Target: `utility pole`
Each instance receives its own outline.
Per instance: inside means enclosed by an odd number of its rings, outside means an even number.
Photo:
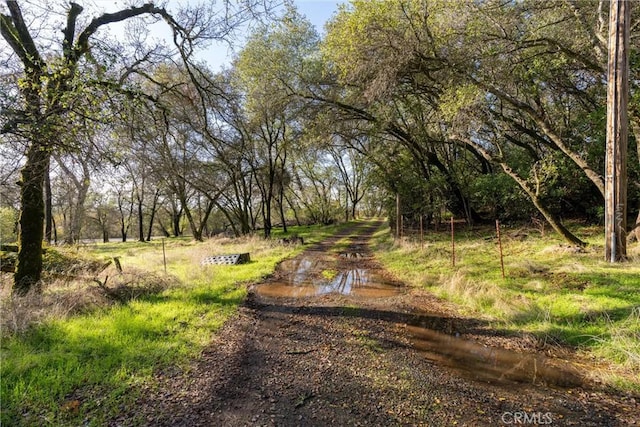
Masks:
[[[622,261],[626,259],[626,225],[628,117],[629,69],[630,19],[631,0],[611,0],[610,7],[607,88],[607,114],[605,174],[605,260],[612,262]]]

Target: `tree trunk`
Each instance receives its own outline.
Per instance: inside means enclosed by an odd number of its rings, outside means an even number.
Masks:
[[[182,233],[180,225],[181,218],[183,213],[183,208],[178,209],[175,202],[172,202],[172,213],[171,211],[172,223],[173,233],[175,237],[179,237]]]
[[[190,209],[186,208],[184,210],[185,216],[186,216],[190,226],[193,238],[197,241],[202,241],[202,238],[195,224],[193,217],[192,217]]]
[[[44,145],[34,141],[27,152],[27,160],[21,172],[21,188],[20,192],[21,206],[18,258],[14,278],[13,293],[19,295],[25,295],[32,287],[37,285],[41,277],[43,264],[42,253],[42,244],[44,236],[44,219],[45,215],[44,192],[44,181],[50,154]]]
[[[271,221],[271,197],[268,197],[263,203],[263,217],[264,235],[265,239],[270,238],[272,226]]]
[[[218,202],[216,200],[215,205],[225,217],[229,222],[235,237],[239,237],[241,234],[241,232],[244,228],[244,222],[243,217],[241,212],[234,216],[238,218],[241,223],[241,231],[239,232],[235,224],[234,218],[232,217],[232,213]]]
[[[345,222],[348,222],[349,220],[349,211],[350,213],[349,206],[349,192],[346,186],[345,188]]]
[[[639,243],[640,241],[640,209],[635,223],[635,233],[636,239]],[[638,161],[640,162],[640,141],[637,136],[640,136],[640,131],[639,133],[634,135],[635,137],[637,156]],[[635,183],[639,185],[640,185],[637,182]]]
[[[264,207],[262,210],[262,216],[264,223],[264,238],[267,239],[271,236],[271,196],[264,201]]]
[[[186,200],[183,200],[182,203],[184,207],[183,209],[189,223],[193,238],[197,241],[203,241],[202,232],[202,224],[196,224],[195,220],[190,210],[187,206]]]
[[[46,242],[51,243],[53,237],[52,234],[53,223],[52,206],[52,194],[50,176],[50,159],[48,159],[46,168],[45,177],[44,187],[45,195],[45,238]]]
[[[132,213],[133,207],[133,200],[134,199],[130,198],[129,209],[125,216],[124,200],[121,192],[118,192],[118,208],[120,215],[121,239],[123,243],[127,241],[127,236],[130,225],[130,221]]]
[[[252,217],[250,207],[251,199],[246,195],[249,194],[248,188],[243,178],[242,187],[236,186],[237,189],[236,194],[236,200],[238,205],[237,212],[237,217],[240,224],[240,232],[242,235],[246,235],[250,233],[252,229],[251,222]],[[234,222],[230,221],[232,223]]]
[[[261,195],[261,212],[263,220],[263,224],[264,238],[266,239],[270,238],[271,234],[272,227],[271,218],[271,205],[273,197],[273,176],[270,172],[269,178],[269,182],[265,183],[258,183]]]
[[[435,166],[442,175],[454,196],[450,201],[448,208],[454,215],[459,215],[465,217],[469,225],[476,223],[480,223],[484,220],[473,207],[469,206],[468,201],[458,183],[453,175],[445,165],[440,160],[436,154],[431,152],[427,152],[425,153],[427,164]],[[428,180],[428,174],[423,173],[424,178]],[[414,158],[420,159],[421,158],[414,155]]]
[[[137,208],[138,228],[139,236],[138,240],[141,242],[145,242],[144,230],[143,215],[143,199],[138,194],[137,199],[138,203],[137,204]]]
[[[68,232],[65,239],[67,244],[72,244],[76,243],[80,240],[82,227],[84,219],[84,208],[86,199],[90,185],[90,178],[91,174],[86,159],[80,158],[77,159],[81,167],[82,175],[79,179],[70,168],[65,164],[60,156],[56,156],[57,163],[69,179],[73,184],[77,193],[75,204],[72,196],[69,202],[69,221]],[[91,156],[92,150],[89,150],[87,156]]]
[[[174,213],[172,216],[173,233],[174,237],[178,237],[181,235],[180,222],[180,216],[178,213]]]
[[[296,208],[289,198],[285,196],[285,200],[286,200],[288,205],[292,211],[293,212],[296,223],[297,226],[301,226],[301,224],[298,213]]]
[[[89,181],[88,176],[82,184],[78,189],[78,195],[77,204],[73,213],[72,229],[73,241],[75,243],[79,242],[81,238],[82,226],[84,221],[85,207],[86,198],[88,193],[89,187]]]
[[[156,190],[156,191],[154,195],[153,202],[150,214],[150,217],[148,229],[146,240],[149,241],[151,240],[151,236],[153,228],[153,225],[157,209],[157,203],[159,198],[160,192],[160,190]]]
[[[169,231],[164,225],[160,217],[158,220],[158,224],[161,230],[164,237],[167,238],[171,237],[171,233]]]
[[[284,210],[284,190],[281,186],[279,196],[279,207],[280,215],[283,226],[283,232],[287,234],[287,225]]]
[[[53,241],[56,246],[58,243],[57,227],[56,224],[55,219],[52,215],[52,219],[53,237]]]

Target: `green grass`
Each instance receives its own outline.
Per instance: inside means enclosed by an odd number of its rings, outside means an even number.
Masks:
[[[602,243],[605,239],[598,229],[583,227],[576,232],[590,243],[585,252],[576,252],[554,235],[541,236],[538,230],[527,229],[504,229],[502,242],[506,277],[502,278],[499,251],[494,229],[458,230],[455,243],[456,263],[452,266],[451,238],[449,232],[426,232],[423,248],[415,238],[395,242],[387,229],[377,232],[373,248],[381,262],[401,279],[413,286],[426,289],[445,299],[455,302],[467,314],[492,320],[495,327],[511,331],[532,333],[542,340],[575,346],[584,352],[604,360],[609,366],[608,371],[600,373],[608,384],[640,392],[640,249],[637,244],[629,248],[630,262],[613,265],[604,261]]]
[[[304,238],[305,244],[313,244],[318,243],[330,236],[331,236],[343,228],[348,227],[351,223],[342,223],[340,224],[335,224],[321,227],[314,225],[290,227],[287,233],[284,233],[282,229],[280,228],[272,230],[272,238],[277,239],[294,236],[296,235]]]
[[[189,361],[203,350],[219,327],[234,314],[246,295],[245,284],[258,281],[272,272],[279,261],[303,250],[302,246],[286,246],[256,238],[238,239],[220,239],[197,243],[182,239],[168,239],[164,241],[168,276],[164,276],[164,259],[161,241],[99,244],[79,249],[85,257],[89,255],[102,261],[116,256],[120,257],[124,272],[132,272],[131,277],[159,277],[171,284],[163,292],[146,294],[125,303],[103,304],[78,314],[56,315],[41,317],[24,331],[12,333],[3,330],[1,347],[1,425],[85,425],[101,425],[122,406],[133,403],[140,384],[148,384],[157,370],[172,366],[186,368]],[[200,260],[207,255],[250,252],[251,263],[235,266],[200,266]],[[73,292],[72,299],[96,289],[96,285],[66,282],[45,288],[47,298]],[[306,242],[318,241],[336,231],[335,227],[293,227],[292,231],[305,238]],[[98,277],[101,282],[110,276],[107,285],[120,276],[112,266]]]
[[[343,238],[342,238],[337,241],[331,246],[330,251],[331,253],[338,254],[346,252],[349,247],[352,243],[352,236],[347,236]]]

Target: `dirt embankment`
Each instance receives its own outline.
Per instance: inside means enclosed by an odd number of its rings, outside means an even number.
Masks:
[[[157,386],[144,392],[133,413],[121,414],[112,425],[195,426],[318,426],[465,425],[469,426],[530,424],[534,425],[622,426],[639,424],[640,405],[633,396],[608,395],[584,382],[583,369],[544,353],[525,339],[507,336],[491,329],[480,320],[457,316],[455,308],[423,292],[403,288],[374,261],[366,243],[380,223],[368,223],[344,232],[322,244],[311,247],[294,262],[284,265],[273,278],[254,288],[237,315],[223,327],[209,347],[188,371],[158,373]],[[332,252],[336,241],[351,236],[350,244]],[[560,351],[564,359],[570,354]]]

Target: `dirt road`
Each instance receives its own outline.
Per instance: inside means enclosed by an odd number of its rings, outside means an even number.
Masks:
[[[640,406],[634,397],[605,394],[584,381],[584,368],[562,360],[571,354],[561,349],[537,349],[535,343],[522,337],[511,337],[489,328],[483,321],[457,315],[455,308],[421,291],[407,289],[388,276],[371,255],[366,242],[381,223],[363,223],[307,250],[295,260],[284,263],[274,278],[253,288],[237,316],[228,322],[188,372],[163,373],[158,379],[160,386],[144,395],[136,405],[140,412],[114,420],[113,425],[143,424],[157,426],[368,426],[414,425],[437,426],[550,425],[610,426],[639,424]]]

